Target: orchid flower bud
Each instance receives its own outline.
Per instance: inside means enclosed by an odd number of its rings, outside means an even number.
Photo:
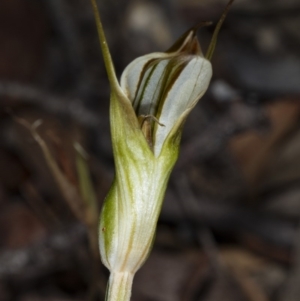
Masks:
[[[114,155],[116,172],[113,184],[105,200],[100,219],[99,243],[102,262],[111,271],[106,301],[125,301],[130,299],[132,281],[135,273],[145,261],[151,249],[154,237],[156,226],[167,184],[170,174],[177,160],[182,127],[188,114],[207,90],[212,74],[212,69],[210,61],[215,45],[217,34],[228,10],[231,0],[217,26],[206,56],[204,58],[196,36],[197,26],[188,31],[167,51],[163,53],[153,53],[138,58],[128,65],[122,74],[120,84],[116,76],[95,0],[91,0],[93,5],[102,51],[111,87],[110,118],[112,143]]]

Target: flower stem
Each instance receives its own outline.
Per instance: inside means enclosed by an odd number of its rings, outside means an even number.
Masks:
[[[105,301],[128,301],[130,300],[132,284],[134,275],[132,273],[126,272],[113,272],[112,274],[111,272],[109,279],[108,288]]]

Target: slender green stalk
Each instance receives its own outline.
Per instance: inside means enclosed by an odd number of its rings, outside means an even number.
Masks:
[[[111,273],[109,279],[108,288],[106,297],[105,301],[129,301],[131,296],[131,289],[134,275],[132,273],[126,272],[120,272],[116,273]]]

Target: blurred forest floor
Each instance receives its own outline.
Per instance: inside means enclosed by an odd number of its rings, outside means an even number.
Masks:
[[[163,208],[152,253],[135,278],[132,301],[300,301],[300,79],[300,0],[236,0],[222,28],[213,61],[214,75],[209,90],[188,118],[183,135],[180,158],[172,175]],[[89,229],[89,221],[80,219],[62,195],[46,163],[40,148],[28,130],[15,121],[17,117],[31,124],[39,120],[43,121],[37,131],[47,144],[60,169],[72,187],[78,187],[78,177],[76,173],[74,143],[80,143],[89,156],[88,160],[99,209],[112,181],[114,172],[109,127],[109,89],[89,0],[0,0],[0,301],[39,301],[104,300],[104,290],[108,274],[88,242],[97,238]],[[156,51],[164,51],[187,29],[201,21],[217,21],[227,1],[219,0],[120,0],[98,1],[113,59],[119,76],[129,62],[138,56]],[[199,36],[202,47],[206,49],[213,31],[213,26],[200,29]]]

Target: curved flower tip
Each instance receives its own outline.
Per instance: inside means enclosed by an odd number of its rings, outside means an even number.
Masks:
[[[189,112],[206,91],[212,76],[212,67],[210,62],[203,55],[196,34],[199,24],[188,31],[166,52],[149,54],[136,59],[126,67],[121,77],[121,88],[131,102],[137,116],[142,121],[141,126],[143,132],[156,157],[160,155],[163,146],[166,141],[171,135],[170,134],[177,131]],[[152,116],[152,118],[143,119],[142,116]]]

